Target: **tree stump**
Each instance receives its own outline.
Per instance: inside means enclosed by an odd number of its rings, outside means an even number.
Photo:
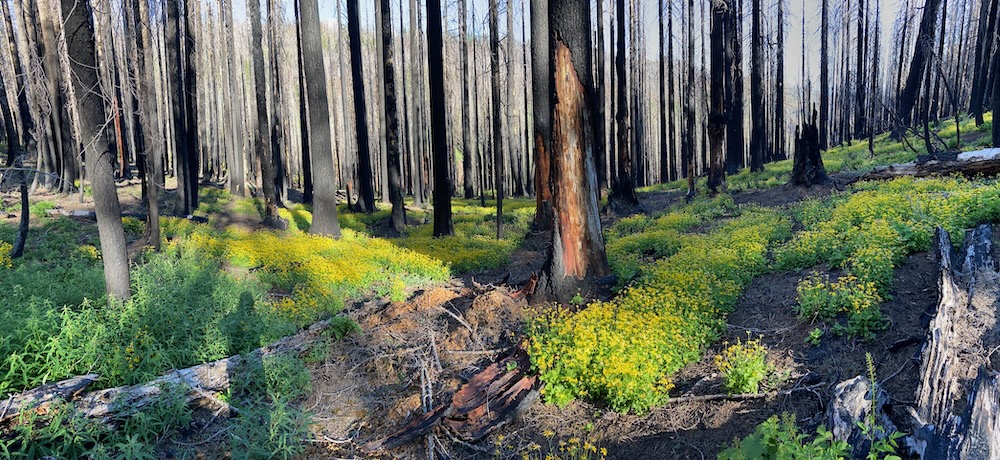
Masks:
[[[814,110],[811,123],[805,123],[801,129],[796,128],[795,153],[790,183],[794,186],[809,187],[829,183],[829,178],[824,167],[819,144],[819,133],[816,123],[817,114]]]
[[[889,394],[876,384],[875,401],[872,401],[872,386],[870,380],[863,376],[858,376],[835,385],[833,390],[834,396],[832,401],[827,410],[826,416],[827,422],[836,440],[845,441],[852,447],[852,453],[855,458],[864,458],[871,448],[871,442],[868,436],[858,425],[859,421],[863,423],[871,417],[873,407],[875,412],[873,420],[885,430],[874,434],[880,439],[895,432],[896,428],[883,409],[889,400]]]

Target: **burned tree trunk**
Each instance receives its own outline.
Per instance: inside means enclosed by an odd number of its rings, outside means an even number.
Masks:
[[[349,45],[355,110],[355,120],[357,132],[359,197],[358,204],[362,212],[373,213],[375,209],[374,189],[367,123],[367,109],[365,101],[364,79],[363,78],[359,13],[357,0],[347,0]]]
[[[968,236],[962,252],[965,256],[960,265],[951,266],[959,261],[953,258],[951,238],[946,231],[938,230],[937,241],[941,266],[940,299],[937,312],[931,322],[920,371],[921,377],[916,396],[916,408],[909,410],[915,429],[908,443],[922,459],[990,459],[1000,457],[1000,431],[997,426],[1000,414],[1000,381],[989,351],[1000,344],[1000,330],[997,326],[998,290],[995,281],[999,275],[993,254],[991,226],[981,225]]]
[[[549,53],[552,88],[551,96],[552,144],[551,157],[554,221],[552,236],[552,249],[546,262],[544,283],[547,294],[561,301],[567,301],[582,288],[591,288],[594,281],[608,276],[610,272],[607,261],[598,210],[595,153],[596,138],[592,132],[595,100],[591,69],[590,19],[588,1],[557,0],[550,3],[549,20]]]
[[[433,173],[434,237],[454,235],[454,230],[452,218],[451,199],[452,184],[449,172],[449,158],[447,138],[443,58],[443,30],[440,0],[427,0],[428,50],[428,74],[430,86],[431,114],[431,139],[433,159]],[[498,216],[500,211],[498,204]],[[493,23],[495,28],[495,17]]]
[[[932,46],[936,29],[937,15],[941,0],[926,0],[923,10],[923,16],[920,23],[917,45],[914,52],[905,84],[898,98],[896,116],[900,123],[894,128],[893,133],[894,139],[904,135],[904,129],[910,126],[916,100],[921,88],[926,66],[926,60],[931,57],[927,55]]]
[[[534,150],[536,201],[536,211],[533,226],[535,230],[542,231],[551,229],[553,220],[550,166],[551,134],[550,85],[551,71],[548,53],[549,34],[548,15],[548,0],[536,0],[531,2],[531,17],[532,101],[532,116],[534,135]]]
[[[726,192],[725,177],[725,157],[724,146],[726,123],[727,116],[725,102],[725,82],[730,79],[731,68],[725,65],[725,56],[728,52],[727,47],[731,45],[727,38],[729,15],[732,14],[729,0],[712,0],[711,30],[711,82],[710,101],[708,119],[708,131],[710,146],[710,154],[707,184],[709,189],[714,193],[721,187],[723,192]]]
[[[938,175],[946,175],[959,173],[969,177],[974,177],[980,175],[995,175],[1000,173],[1000,149],[987,149],[978,151],[966,152],[955,155],[939,154],[922,157],[915,161],[901,164],[878,167],[861,177],[860,180],[885,180],[903,176],[924,177]]]
[[[85,147],[84,154],[88,177],[92,185],[104,269],[107,295],[119,301],[126,301],[130,295],[129,263],[126,251],[126,241],[121,219],[121,210],[114,179],[114,172],[108,148],[109,144],[104,130],[105,110],[102,94],[94,89],[100,87],[95,48],[95,39],[92,12],[89,3],[81,3],[76,0],[62,0],[61,4],[69,59],[70,58],[81,119],[81,132]]]
[[[627,212],[639,204],[635,191],[631,153],[629,142],[627,81],[625,74],[625,0],[617,0],[616,7],[616,16],[619,23],[616,32],[615,73],[617,83],[616,98],[617,103],[615,120],[617,132],[616,162],[617,170],[613,173],[611,192],[608,201],[610,207],[619,211]]]
[[[380,0],[381,4],[382,41],[382,47],[384,98],[384,105],[383,110],[386,121],[386,158],[389,199],[392,205],[390,220],[394,231],[401,233],[405,227],[405,211],[402,188],[403,184],[400,154],[399,118],[397,105],[394,60],[394,48],[392,36],[391,8],[388,0]]]
[[[278,213],[274,187],[275,169],[272,159],[268,124],[269,120],[267,112],[265,74],[263,59],[261,15],[259,2],[255,0],[249,0],[247,4],[252,37],[251,51],[255,88],[257,120],[256,153],[260,166],[263,197],[265,204],[265,214],[263,220],[264,225],[281,228],[286,225]]]
[[[791,179],[791,185],[796,186],[810,187],[813,185],[824,184],[829,181],[822,159],[820,147],[819,131],[816,125],[817,114],[814,110],[811,123],[807,123],[800,129],[796,129],[796,148]]]
[[[337,216],[337,204],[335,179],[336,175],[331,142],[325,68],[323,63],[320,25],[317,0],[302,0],[300,13],[302,32],[302,52],[304,64],[303,72],[307,81],[306,94],[308,105],[309,129],[311,140],[308,149],[303,155],[310,157],[312,181],[314,187],[313,204],[314,219],[310,229],[310,233],[330,235],[336,238],[340,236],[340,228]]]

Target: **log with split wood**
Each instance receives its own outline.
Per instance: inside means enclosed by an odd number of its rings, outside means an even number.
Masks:
[[[1000,304],[1000,275],[993,253],[993,235],[990,225],[981,225],[967,235],[962,250],[953,256],[951,236],[940,228],[935,236],[940,264],[940,297],[921,354],[920,375],[914,404],[904,407],[908,421],[898,429],[909,434],[904,439],[909,453],[921,459],[946,460],[1000,460],[1000,353],[1000,326],[997,322]],[[857,377],[839,384],[835,389],[835,397],[826,414],[836,439],[848,441],[854,447],[856,456],[866,453],[870,443],[856,422],[866,420],[874,407],[875,418],[888,434],[896,430],[882,409],[890,395],[878,388],[873,392],[866,377]]]

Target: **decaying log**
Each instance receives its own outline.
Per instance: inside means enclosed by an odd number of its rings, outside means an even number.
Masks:
[[[956,155],[941,154],[923,158],[908,163],[878,167],[858,179],[861,180],[885,180],[905,176],[924,177],[938,175],[946,175],[959,173],[970,177],[978,175],[992,176],[1000,173],[1000,147],[982,150],[960,153]]]
[[[858,376],[835,385],[833,390],[834,396],[827,410],[826,419],[835,440],[847,442],[852,448],[853,458],[864,458],[871,448],[871,442],[868,434],[858,425],[859,421],[863,423],[871,420],[873,408],[875,422],[885,430],[872,433],[877,439],[881,439],[890,434],[896,432],[896,428],[884,411],[884,406],[889,402],[889,396],[886,391],[876,385],[874,405],[872,399],[872,385],[868,377]]]
[[[1000,305],[997,264],[992,255],[992,232],[989,225],[981,225],[969,234],[964,245],[960,267],[951,254],[951,239],[947,232],[938,230],[937,241],[941,264],[940,299],[936,313],[930,324],[927,341],[923,350],[915,407],[909,410],[913,432],[906,443],[921,459],[1000,459],[1000,383],[991,354],[1000,344],[1000,329],[997,324],[997,309]]]
[[[439,425],[444,425],[463,441],[477,441],[509,421],[524,408],[537,398],[537,376],[528,375],[530,361],[525,351],[518,348],[513,354],[490,365],[475,375],[452,396],[449,404],[443,404],[414,420],[396,432],[384,438],[370,442],[361,447],[363,451],[370,452],[397,447],[421,437]]]
[[[4,400],[0,401],[0,424],[14,418],[20,413],[26,410],[46,407],[58,399],[71,399],[83,391],[92,383],[98,379],[98,374],[88,374],[49,384],[15,395],[11,396]]]
[[[99,378],[96,374],[76,377],[30,390],[2,401],[0,423],[15,417],[19,412],[31,408],[45,407],[60,399],[73,402],[81,415],[92,418],[109,418],[126,409],[131,410],[151,404],[169,385],[184,389],[186,403],[200,407],[227,408],[215,395],[228,389],[234,372],[246,358],[240,354],[231,357],[171,372],[148,383],[110,388],[90,392],[78,397],[84,388]],[[255,350],[246,356],[261,357],[286,353],[302,353],[329,325],[329,320],[323,320],[294,335],[283,338],[271,345]],[[10,411],[3,410],[10,404]]]

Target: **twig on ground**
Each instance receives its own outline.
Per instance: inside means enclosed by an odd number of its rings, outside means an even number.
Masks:
[[[820,383],[814,385],[783,390],[759,393],[745,394],[715,394],[707,395],[685,396],[668,399],[668,404],[684,403],[685,402],[698,402],[722,400],[739,401],[765,398],[771,396],[786,395],[801,391],[812,391],[825,385],[825,383]]]

